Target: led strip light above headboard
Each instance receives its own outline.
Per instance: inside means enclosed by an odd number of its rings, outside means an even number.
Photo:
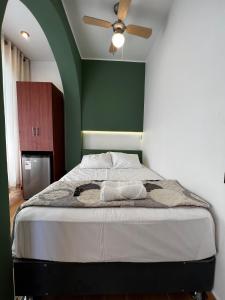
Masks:
[[[142,141],[143,132],[132,132],[112,131],[82,131],[83,139],[83,148],[86,149],[102,149],[109,150],[107,149],[124,150],[139,150],[143,149],[141,145]]]

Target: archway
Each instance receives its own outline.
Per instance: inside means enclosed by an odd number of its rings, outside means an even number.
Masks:
[[[81,87],[81,60],[61,2],[60,0],[49,0],[40,1],[32,0],[20,0],[26,5],[36,18],[43,30],[48,40],[54,54],[58,66],[62,81],[64,92],[65,106],[66,158],[66,171],[70,170],[74,165],[78,163],[80,159],[81,141],[81,103],[80,99]],[[1,193],[0,210],[0,238],[1,242],[0,253],[0,299],[13,299],[12,265],[9,228],[8,186],[7,177],[5,142],[5,132],[4,115],[3,98],[2,71],[1,60],[0,63],[0,189]],[[7,0],[0,0],[0,22],[2,23],[7,3]]]

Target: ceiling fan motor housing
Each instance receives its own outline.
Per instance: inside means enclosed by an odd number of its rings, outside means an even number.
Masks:
[[[120,20],[116,21],[114,24],[113,22],[112,28],[113,26],[113,31],[116,33],[123,33],[126,29],[126,27],[124,23]]]

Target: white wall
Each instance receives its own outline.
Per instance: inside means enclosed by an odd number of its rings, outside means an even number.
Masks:
[[[63,89],[60,74],[57,65],[55,61],[31,61],[31,81],[36,81],[51,82],[62,91],[63,91]]]
[[[176,178],[188,188],[200,195],[212,203],[216,213],[219,242],[219,255],[218,253],[214,291],[218,299],[224,299],[225,291],[224,279],[225,275],[225,185],[223,181],[225,169],[225,0],[175,0],[169,17],[167,26],[157,46],[150,55],[146,68],[146,83],[143,150],[145,160],[154,169],[167,178]]]

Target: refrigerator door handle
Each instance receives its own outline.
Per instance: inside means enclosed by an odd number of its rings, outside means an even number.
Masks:
[[[32,127],[32,135],[35,136],[36,136],[36,128],[34,127]]]

